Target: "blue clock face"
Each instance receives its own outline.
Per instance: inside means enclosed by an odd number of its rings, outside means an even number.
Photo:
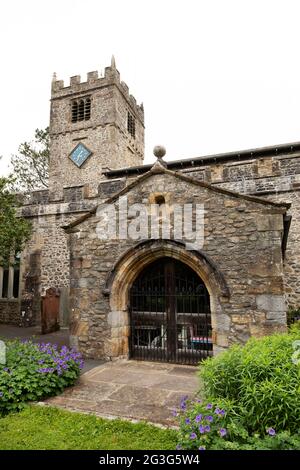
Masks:
[[[92,152],[81,143],[79,143],[73,150],[70,155],[70,158],[77,167],[81,167],[83,164],[92,153]]]

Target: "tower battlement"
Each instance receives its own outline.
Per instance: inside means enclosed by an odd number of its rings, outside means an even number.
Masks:
[[[82,81],[80,75],[72,76],[66,87],[63,80],[57,80],[56,74],[53,75],[51,94],[50,131],[50,157],[49,196],[50,200],[63,200],[63,188],[84,185],[88,185],[90,189],[90,194],[97,194],[99,183],[103,169],[114,169],[142,165],[144,156],[144,112],[143,105],[137,104],[136,99],[131,95],[127,84],[120,79],[120,74],[116,67],[114,56],[112,58],[110,66],[106,67],[102,77],[97,71],[88,72],[86,80]]]
[[[144,111],[143,104],[138,105],[134,96],[130,94],[129,88],[125,82],[120,80],[120,74],[116,67],[115,60],[112,56],[111,65],[105,68],[104,72],[104,76],[99,76],[98,71],[94,71],[88,72],[86,81],[81,81],[81,76],[77,75],[70,77],[69,85],[65,85],[64,80],[57,80],[56,74],[53,75],[51,90],[51,100],[55,100],[68,97],[69,96],[79,97],[84,94],[89,93],[97,89],[113,85],[117,87],[124,97],[137,117],[144,123]]]

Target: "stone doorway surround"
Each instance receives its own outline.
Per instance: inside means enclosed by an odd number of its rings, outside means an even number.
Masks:
[[[199,388],[199,380],[196,375],[197,367],[155,363],[154,362],[118,360],[114,362],[108,362],[90,370],[81,376],[77,385],[64,391],[62,395],[48,399],[43,404],[55,406],[74,411],[94,414],[101,417],[110,418],[119,418],[137,421],[145,421],[166,426],[176,426],[177,422],[173,414],[174,409],[180,407],[180,401],[183,396],[192,397]]]
[[[145,267],[157,260],[164,257],[168,257],[180,261],[194,271],[204,283],[209,293],[210,299],[213,345],[214,354],[223,351],[223,339],[228,337],[230,330],[230,320],[223,310],[223,304],[227,304],[230,296],[229,289],[223,275],[211,259],[200,251],[188,251],[183,243],[171,240],[147,240],[136,245],[121,256],[108,276],[103,294],[109,298],[110,310],[108,317],[108,323],[111,329],[110,356],[115,357],[129,357],[129,345],[130,327],[129,314],[130,302],[129,295],[132,284]]]

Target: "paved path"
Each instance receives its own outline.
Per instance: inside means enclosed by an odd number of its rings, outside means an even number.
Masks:
[[[172,410],[179,406],[181,397],[186,395],[191,396],[196,392],[199,386],[199,381],[196,376],[197,368],[190,366],[184,366],[151,362],[122,360],[114,362],[105,362],[90,360],[86,360],[84,369],[80,379],[78,385],[68,389],[60,396],[49,399],[45,403],[77,411],[94,413],[99,416],[108,417],[118,417],[136,420],[144,420],[165,425],[173,425],[177,423],[172,414]],[[38,342],[49,342],[60,346],[69,344],[69,337],[67,328],[57,332],[45,335],[41,335],[38,327],[21,328],[7,325],[0,325],[0,337],[11,339],[15,338],[28,339]]]
[[[164,425],[176,425],[176,421],[172,415],[172,411],[175,407],[179,407],[181,397],[186,395],[191,396],[199,389],[199,380],[196,376],[197,368],[190,366],[183,366],[148,362],[120,360],[103,364],[87,372],[81,376],[78,385],[68,389],[61,395],[47,400],[46,404],[57,406],[76,411],[92,413],[104,417],[117,417],[135,420],[143,420]]]
[[[69,328],[63,328],[58,331],[48,334],[41,335],[41,327],[36,326],[34,327],[21,327],[9,325],[4,325],[0,324],[0,338],[15,339],[15,338],[24,339],[31,339],[35,342],[41,342],[54,344],[58,344],[59,347],[64,345],[69,346]]]
[[[15,339],[17,338],[22,340],[25,339],[30,339],[34,342],[56,344],[60,347],[65,345],[69,347],[69,328],[62,328],[58,331],[48,334],[41,335],[41,328],[37,326],[33,327],[21,327],[10,325],[4,325],[0,324],[0,339]],[[84,362],[84,367],[81,373],[84,373],[93,368],[105,362],[100,360],[86,359]]]

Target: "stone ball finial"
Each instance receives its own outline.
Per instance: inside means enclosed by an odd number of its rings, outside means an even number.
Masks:
[[[161,159],[163,158],[166,153],[166,150],[164,146],[158,145],[154,147],[153,152],[156,158]]]

